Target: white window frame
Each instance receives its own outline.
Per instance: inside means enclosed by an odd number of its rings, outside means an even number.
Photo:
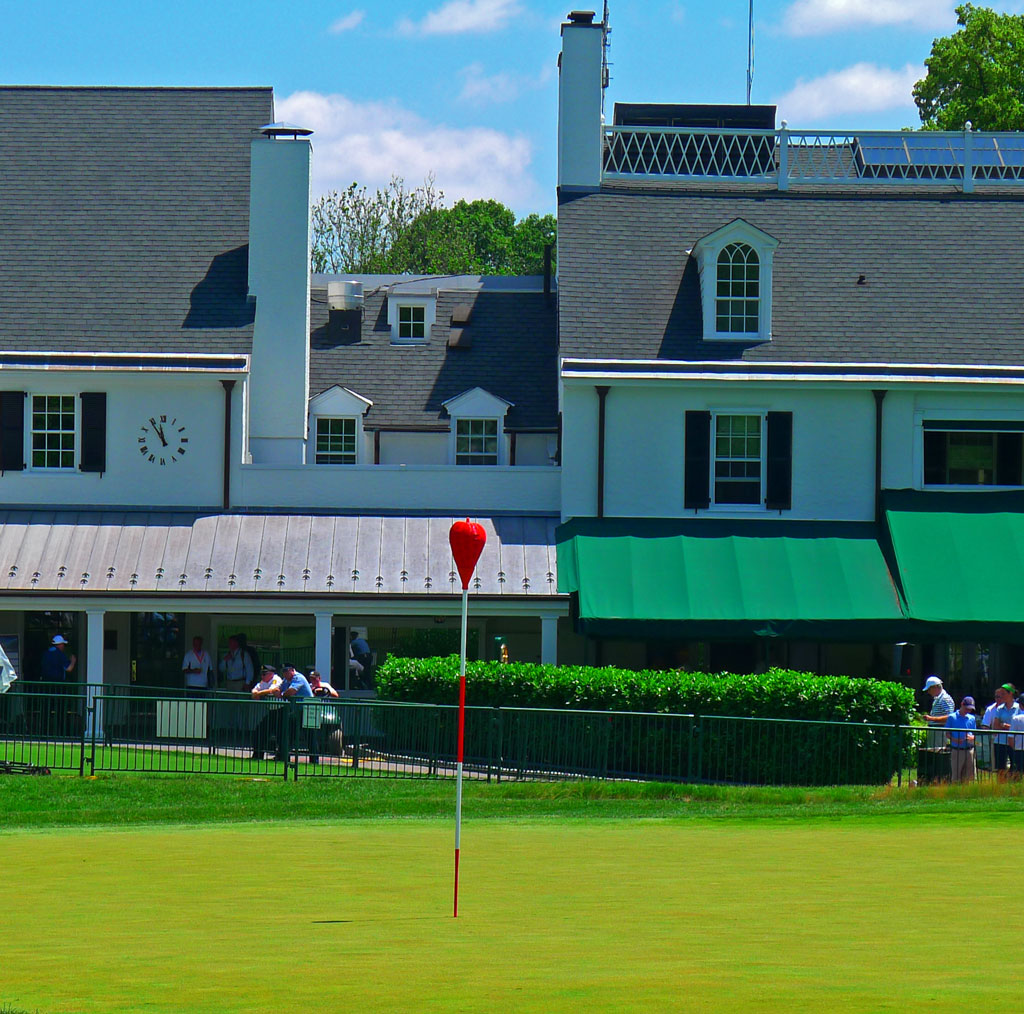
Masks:
[[[390,293],[387,299],[388,320],[391,331],[391,343],[396,345],[421,346],[430,342],[432,328],[436,318],[436,294],[418,294]],[[400,337],[402,309],[421,308],[423,312],[424,333],[422,337]]]
[[[779,244],[778,240],[742,219],[736,219],[725,226],[699,239],[690,252],[697,260],[701,291],[703,340],[751,343],[771,341],[773,264],[774,253]],[[748,246],[757,254],[759,265],[758,287],[759,292],[758,331],[722,332],[717,330],[718,280],[718,258],[725,248],[734,244]]]
[[[477,386],[447,400],[443,404],[451,420],[449,435],[449,463],[453,466],[457,465],[457,433],[459,420],[495,420],[497,424],[497,445],[498,453],[495,465],[458,465],[458,467],[484,468],[507,465],[509,456],[508,444],[509,439],[505,429],[505,419],[508,409],[512,407],[512,403]]]
[[[1011,432],[1023,432],[1017,429],[1000,429],[999,423],[1017,422],[1024,423],[1024,418],[1019,417],[1017,413],[989,409],[966,412],[959,410],[954,412],[930,411],[926,414],[919,412],[915,414],[915,425],[916,437],[913,450],[916,488],[923,491],[991,492],[996,491],[1020,491],[1024,485],[970,484],[926,484],[924,474],[925,466],[924,441],[926,432],[984,432],[988,433]],[[925,429],[925,420],[932,422],[940,420],[956,423],[992,424],[985,430]]]
[[[453,420],[453,430],[455,445],[453,463],[459,467],[494,467],[502,463],[503,420],[497,417],[473,416],[461,416]],[[460,425],[467,424],[471,426],[475,423],[494,424],[494,438],[495,444],[494,461],[484,462],[460,462],[458,447]],[[467,456],[483,456],[472,451],[468,451]],[[483,439],[489,439],[489,434],[482,434]],[[469,434],[469,439],[473,440],[473,434]]]
[[[319,468],[348,468],[366,463],[366,443],[364,425],[364,415],[372,406],[372,401],[347,388],[336,385],[313,397],[309,403],[309,434],[306,447],[306,463]],[[355,420],[355,463],[316,463],[317,430],[318,422],[321,418],[325,419],[342,418],[350,418]]]
[[[335,415],[321,414],[313,417],[313,463],[319,465],[342,465],[347,466],[359,464],[359,448],[361,432],[360,417],[349,415]],[[339,456],[348,452],[322,452],[318,449],[320,435],[319,431],[321,423],[330,423],[338,421],[352,424],[352,442],[351,461],[318,461],[320,454]]]
[[[753,512],[764,513],[766,509],[764,504],[767,473],[767,411],[758,409],[728,408],[711,411],[709,478],[710,501],[709,510],[717,511],[747,513]],[[716,476],[718,419],[727,417],[757,417],[760,421],[760,464],[758,501],[754,503],[728,503],[718,502],[716,498]]]
[[[80,400],[76,393],[30,392],[28,396],[27,415],[27,424],[25,428],[25,454],[26,470],[56,474],[64,474],[77,473],[81,448],[81,423]],[[71,454],[72,460],[71,465],[36,465],[33,459],[33,437],[36,432],[46,433],[51,431],[45,430],[38,431],[34,429],[35,398],[71,398],[74,420],[74,440]]]

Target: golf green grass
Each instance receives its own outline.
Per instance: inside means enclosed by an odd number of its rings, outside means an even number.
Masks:
[[[547,1011],[962,1011],[968,986],[971,1009],[1014,1010],[1012,978],[988,974],[996,945],[982,907],[966,917],[955,906],[985,901],[965,884],[988,877],[995,856],[1001,869],[1016,870],[1024,856],[1019,813],[959,814],[946,812],[816,819],[468,819],[465,826],[460,919],[451,919],[452,826],[436,819],[92,829],[19,830],[0,835],[3,953],[0,1005],[33,1012]]]

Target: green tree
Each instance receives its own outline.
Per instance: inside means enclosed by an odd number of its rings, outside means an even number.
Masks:
[[[394,266],[393,257],[397,241],[421,215],[441,207],[444,195],[434,187],[433,179],[429,177],[422,186],[407,191],[403,178],[393,176],[388,185],[371,194],[366,187],[353,182],[344,191],[332,191],[320,198],[311,209],[312,226],[311,267],[314,272],[337,273],[400,273],[404,268]]]
[[[997,13],[990,9],[967,3],[956,8],[959,28],[952,35],[934,40],[930,55],[925,62],[928,74],[914,85],[913,96],[925,128],[961,131],[969,120],[975,129],[990,131],[1024,130],[1024,16]]]
[[[434,188],[432,178],[417,190],[407,191],[401,178],[393,178],[388,187],[373,194],[353,183],[346,191],[335,191],[321,198],[313,208],[312,269],[317,272],[522,275],[543,273],[544,245],[555,243],[557,227],[555,216],[531,214],[517,222],[513,211],[495,200],[458,201],[451,207],[443,207],[443,194]]]

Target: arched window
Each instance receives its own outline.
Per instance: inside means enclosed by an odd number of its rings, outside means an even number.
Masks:
[[[729,334],[758,333],[760,313],[760,265],[757,252],[750,245],[739,243],[730,243],[721,250],[717,260],[717,277],[715,325],[715,332]]]

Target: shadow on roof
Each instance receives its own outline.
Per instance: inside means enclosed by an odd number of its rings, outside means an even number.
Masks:
[[[255,314],[255,303],[248,300],[248,243],[214,257],[204,277],[193,289],[190,295],[190,308],[182,325],[182,329],[216,329],[245,327],[253,323]]]

